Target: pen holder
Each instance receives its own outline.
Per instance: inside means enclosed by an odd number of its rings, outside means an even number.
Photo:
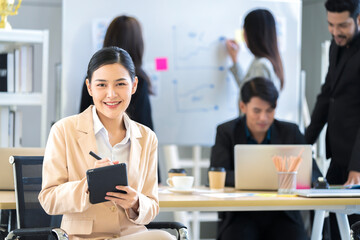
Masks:
[[[278,172],[278,194],[294,194],[296,187],[296,180],[297,172]]]

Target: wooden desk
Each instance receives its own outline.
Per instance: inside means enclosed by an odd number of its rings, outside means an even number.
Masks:
[[[8,224],[7,229],[9,232],[15,227],[16,215],[15,211],[16,207],[16,202],[15,191],[0,191],[0,210],[9,210],[8,213],[8,218],[6,218],[6,221],[8,221]],[[3,214],[1,214],[0,218],[3,217]]]
[[[206,196],[202,193],[196,191],[192,194],[184,194],[164,193],[162,187],[159,194],[160,206],[161,211],[242,211],[249,210],[253,211],[262,210],[316,210],[320,209],[325,210],[353,210],[357,213],[360,209],[360,198],[309,198],[299,197],[292,195],[286,196],[276,195],[276,192],[240,191],[235,191],[231,188],[227,188],[225,192],[228,193],[254,193],[259,195],[244,197],[222,198]],[[204,189],[201,188],[200,191]]]
[[[252,210],[250,211],[265,210],[334,210],[355,213],[360,211],[360,198],[306,198],[291,196],[293,197],[267,196],[263,196],[243,197],[222,199],[220,198],[206,196],[197,193],[189,195],[168,193],[159,193],[160,211],[239,211]],[[16,209],[15,191],[0,191],[0,209]],[[231,189],[227,189],[227,192],[236,192]],[[264,194],[272,194],[271,192],[267,192]],[[236,191],[237,193],[241,193],[241,191]],[[260,192],[252,192],[256,194]]]
[[[321,239],[321,235],[325,212],[330,211],[336,213],[342,239],[350,239],[350,229],[346,214],[351,214],[360,212],[360,198],[306,198],[294,196],[282,196],[276,195],[276,192],[250,192],[256,194],[253,196],[246,196],[230,198],[222,198],[207,196],[200,192],[195,191],[193,194],[181,194],[167,193],[162,187],[159,194],[160,211],[258,211],[281,210],[315,210],[315,216],[311,239]],[[235,191],[231,188],[226,188],[225,193],[250,193],[242,191]]]
[[[4,210],[7,209],[16,209],[16,203],[15,192],[13,191],[0,191],[0,209]]]
[[[342,239],[350,239],[350,230],[346,214],[360,213],[360,198],[305,198],[293,196],[279,196],[274,192],[252,192],[256,196],[250,196],[231,198],[222,198],[206,196],[204,192],[200,193],[195,191],[193,194],[183,194],[165,193],[164,188],[160,188],[159,198],[160,206],[160,211],[237,211],[256,211],[279,210],[316,210],[315,215],[311,239],[321,239],[321,235],[325,211],[336,212]],[[0,191],[0,209],[16,209],[15,191]],[[236,191],[231,188],[227,188],[225,193],[248,193],[250,192]],[[199,189],[203,190],[204,188]]]

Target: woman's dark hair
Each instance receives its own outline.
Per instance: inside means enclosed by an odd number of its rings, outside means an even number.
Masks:
[[[269,103],[271,107],[275,109],[276,107],[278,96],[278,92],[275,86],[272,81],[266,78],[262,77],[255,77],[245,82],[241,89],[241,101],[245,103],[246,104],[254,97],[258,97],[263,100]]]
[[[359,14],[360,10],[359,7],[359,0],[327,0],[325,4],[325,7],[327,11],[331,12],[335,12],[340,13],[340,12],[349,11],[350,13],[350,15],[355,21],[356,24],[356,19]]]
[[[147,83],[149,93],[152,94],[151,81],[142,68],[142,61],[144,50],[144,45],[140,23],[133,17],[122,15],[124,16],[119,16],[114,19],[113,20],[108,27],[106,33],[104,40],[103,47],[117,46],[126,50],[130,55],[134,63],[136,70],[136,75],[140,78],[144,79]]]
[[[284,83],[284,75],[282,63],[279,52],[277,39],[276,30],[275,20],[273,16],[268,10],[264,9],[256,9],[247,14],[244,21],[244,30],[246,34],[247,41],[248,47],[253,54],[257,57],[264,57],[270,60],[273,66],[274,70],[280,81],[282,90]]]
[[[93,55],[89,62],[88,66],[87,75],[87,79],[91,82],[94,71],[105,65],[117,63],[121,64],[124,68],[128,71],[132,81],[134,81],[135,75],[135,67],[133,62],[130,56],[124,49],[117,47],[111,46],[113,47],[106,47],[99,50]]]

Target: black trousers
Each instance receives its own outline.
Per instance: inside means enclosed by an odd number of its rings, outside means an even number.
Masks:
[[[340,165],[332,161],[330,164],[326,177],[329,184],[335,184],[339,185],[344,184],[347,180],[349,171],[348,173],[347,167],[343,166]],[[337,222],[336,216],[334,213],[330,213],[330,224],[331,240],[336,240],[341,239]],[[355,223],[355,222],[360,221],[360,215],[356,214],[351,214],[353,215],[348,215],[348,218],[350,226]]]
[[[229,224],[223,230],[217,238],[221,240],[239,239],[250,240],[261,240],[265,239],[270,240],[306,240],[308,239],[299,211],[292,211],[299,216],[295,220],[291,218],[283,211],[254,211],[252,212],[236,212],[231,221],[227,221]]]

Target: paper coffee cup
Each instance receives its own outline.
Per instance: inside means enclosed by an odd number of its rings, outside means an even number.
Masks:
[[[208,172],[209,182],[210,189],[215,190],[220,190],[224,189],[225,183],[226,173],[225,168],[221,167],[211,167]]]

